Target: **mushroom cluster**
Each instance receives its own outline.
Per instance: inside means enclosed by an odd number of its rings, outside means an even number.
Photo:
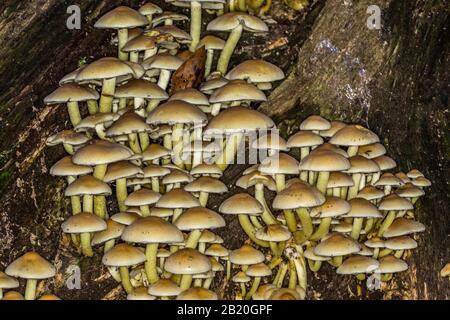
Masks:
[[[424,226],[415,220],[414,204],[430,183],[419,171],[391,173],[396,166],[374,132],[359,125],[327,120],[315,114],[302,121],[298,132],[283,140],[272,119],[252,108],[253,104],[266,101],[266,91],[285,76],[283,71],[271,63],[257,59],[245,61],[228,71],[230,59],[244,31],[256,33],[267,32],[269,27],[260,18],[238,10],[225,13],[226,0],[177,0],[167,3],[191,9],[191,18],[179,13],[167,12],[149,2],[137,10],[122,6],[107,13],[96,22],[95,28],[117,29],[118,57],[105,57],[77,69],[63,78],[58,89],[45,98],[45,104],[66,104],[72,128],[55,134],[48,139],[48,146],[63,145],[67,155],[51,167],[50,174],[68,180],[64,195],[70,200],[71,214],[62,225],[62,231],[70,236],[72,245],[83,256],[103,255],[102,261],[114,279],[121,283],[130,300],[176,299],[181,300],[219,299],[223,293],[212,291],[219,283],[237,288],[236,299],[275,300],[300,300],[306,297],[308,268],[317,273],[325,262],[336,268],[337,274],[353,274],[361,281],[369,274],[387,282],[395,272],[405,271],[409,267],[402,259],[406,251],[416,248],[415,233],[424,231]],[[55,269],[35,253],[29,253],[12,263],[0,277],[0,290],[18,287],[15,277],[28,279],[25,298],[34,299],[37,280],[54,276]],[[182,46],[188,46],[191,52],[203,46],[207,52],[204,80],[200,87],[181,90],[168,94],[171,76],[186,60]],[[214,230],[227,227],[223,215],[235,215],[248,239],[240,248],[231,250]],[[222,202],[216,211],[212,210],[210,198],[230,191],[221,179],[226,169],[236,163],[251,163],[233,187],[241,189]],[[209,33],[202,38],[201,19],[203,10],[219,15],[208,24],[207,31],[230,33],[226,41]],[[190,34],[175,26],[177,22],[190,20]]]

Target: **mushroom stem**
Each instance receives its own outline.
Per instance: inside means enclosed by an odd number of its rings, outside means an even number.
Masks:
[[[374,218],[369,218],[368,220],[367,218],[366,224],[364,228],[365,233],[368,234],[373,228],[375,220]]]
[[[309,239],[309,240],[313,241],[317,241],[319,240],[325,235],[329,232],[329,229],[331,225],[332,219],[331,217],[325,217],[327,218],[322,218],[318,228],[316,230],[311,236]]]
[[[184,168],[184,164],[181,158],[182,151],[183,147],[183,124],[175,124],[173,127],[172,133],[173,155],[173,163],[182,169]]]
[[[203,286],[201,286],[205,289],[209,289],[212,283],[213,279],[212,277],[205,279],[204,283],[203,281]]]
[[[257,230],[263,228],[263,226],[256,216],[250,216],[250,220],[255,228]]]
[[[239,300],[245,299],[244,298],[246,294],[246,288],[245,283],[242,283],[241,281],[240,286],[241,292],[241,296]]]
[[[214,51],[212,50],[207,50],[207,53],[205,67],[205,78],[208,77],[211,72],[212,65],[214,56]]]
[[[180,286],[179,284],[179,286],[182,291],[189,289],[192,283],[192,276],[193,275],[185,274],[181,276]]]
[[[255,292],[256,292],[259,287],[261,281],[261,277],[255,277],[251,287],[247,294],[245,296],[245,300],[250,300]]]
[[[227,168],[229,164],[233,161],[238,150],[238,148],[244,136],[242,133],[236,133],[229,136],[226,142],[224,151],[223,152],[218,158],[216,162],[217,166],[223,171]]]
[[[347,153],[349,158],[354,156],[357,155],[359,146],[349,146],[347,150]]]
[[[214,103],[213,105],[212,103],[211,110],[211,114],[212,116],[216,116],[220,113],[221,107],[221,103]]]
[[[401,259],[402,255],[403,257],[404,250],[397,250],[396,252],[395,250],[394,256],[399,259]]]
[[[140,147],[138,138],[137,133],[132,133],[128,134],[128,142],[131,149],[135,154],[139,154],[142,152]]]
[[[379,254],[380,249],[378,248],[374,248],[373,255],[372,257],[375,259],[377,259]]]
[[[288,287],[291,289],[295,289],[295,288],[297,285],[297,281],[298,281],[297,277],[296,268],[294,262],[291,260],[289,260],[289,282]]]
[[[275,179],[277,192],[281,192],[282,191],[285,189],[285,175],[283,174],[275,174]]]
[[[159,278],[157,270],[157,261],[158,243],[152,243],[146,245],[146,249],[145,254],[146,254],[145,271],[149,282],[152,284],[159,280]]]
[[[218,60],[217,71],[221,72],[222,74],[226,73],[228,69],[228,65],[235,48],[241,37],[243,29],[243,25],[240,25],[235,28],[234,28],[230,34]]]
[[[127,189],[126,178],[116,179],[116,195],[119,208],[120,211],[124,212],[127,210],[127,206],[124,203],[128,195]]]
[[[130,53],[130,57],[129,58],[130,62],[138,63],[139,61],[139,51],[134,51]]]
[[[296,245],[296,249],[299,255],[299,256],[293,259],[294,264],[297,272],[297,275],[299,286],[306,291],[307,287],[307,280],[306,263],[303,254],[303,250],[300,246]]]
[[[245,12],[247,8],[246,4],[246,0],[238,0],[238,5],[239,11],[243,11]]]
[[[353,219],[353,223],[352,227],[351,236],[354,240],[358,240],[361,232],[364,219],[365,218],[359,218],[357,217]]]
[[[269,241],[269,245],[274,257],[277,257],[281,256],[281,252],[280,254],[279,249],[276,242]]]
[[[320,269],[322,265],[322,261],[317,261],[309,260],[308,258],[308,263],[309,267],[312,272],[318,272]]]
[[[247,215],[240,214],[238,217],[240,224],[244,231],[248,236],[251,240],[260,246],[265,248],[269,247],[269,243],[266,241],[264,241],[257,239],[255,235],[256,231]]]
[[[105,79],[103,82],[102,90],[101,95],[99,106],[99,112],[104,113],[108,113],[112,111],[112,103],[115,92],[116,80],[116,78],[113,78],[109,79]]]
[[[81,233],[80,237],[81,243],[81,249],[84,256],[88,257],[92,257],[93,255],[93,251],[91,245],[91,240],[90,233]]]
[[[25,300],[35,300],[36,294],[37,280],[33,279],[27,279],[26,285],[25,294],[24,296]]]
[[[356,173],[352,175],[352,177],[354,184],[353,186],[349,187],[347,196],[347,200],[351,200],[351,199],[355,198],[358,193],[359,189],[360,182],[362,177],[362,174],[360,173]]]
[[[293,211],[291,210],[283,210],[283,212],[286,222],[288,228],[290,232],[295,232],[297,229],[297,222]]]
[[[381,224],[378,231],[377,236],[379,237],[383,236],[384,232],[387,230],[394,220],[396,216],[396,215],[395,211],[389,211],[388,213]]]
[[[152,48],[154,49],[145,50],[144,53],[144,60],[145,60],[157,54],[158,50],[157,48]]]
[[[199,240],[202,234],[202,231],[198,229],[191,231],[186,241],[186,243],[185,247],[194,249],[197,247],[198,243]]]
[[[283,285],[284,280],[288,270],[288,266],[286,263],[282,263],[279,270],[280,271],[279,276],[276,280],[278,280],[273,284],[279,288],[281,288]]]
[[[141,215],[144,217],[147,217],[151,215],[150,209],[149,209],[148,205],[142,205],[144,206],[140,206]]]
[[[94,177],[102,181],[105,176],[107,169],[107,164],[100,164],[95,166],[93,174]]]
[[[324,194],[326,194],[326,191],[329,177],[330,173],[326,171],[320,171],[318,175],[317,184],[316,186],[318,190]]]
[[[93,196],[91,195],[83,195],[83,211],[86,212],[93,213]]]
[[[231,277],[231,261],[228,259],[226,262],[226,281],[230,281],[229,280]]]
[[[305,235],[307,239],[310,238],[313,232],[313,227],[310,215],[307,209],[305,208],[299,208],[295,210],[300,220],[302,226],[302,230]]]
[[[128,267],[124,266],[120,266],[122,267],[119,267],[120,276],[122,285],[127,294],[129,294],[133,292],[133,287],[130,281]]]
[[[378,258],[381,258],[388,255],[392,253],[392,250],[390,249],[385,248],[381,250],[378,255]]]
[[[372,175],[371,184],[374,185],[379,179],[381,175],[381,171],[379,171],[377,172]]]
[[[128,55],[127,53],[122,51],[123,48],[126,44],[128,40],[128,29],[124,28],[125,29],[119,29],[118,32],[118,56],[120,60],[127,61],[128,59]]]
[[[182,213],[183,212],[182,209],[177,208],[176,210],[175,208],[172,216],[172,223],[174,223],[179,217]]]
[[[150,140],[149,136],[147,132],[143,132],[139,133],[139,139],[141,147],[142,152],[145,151],[150,144]]]
[[[171,78],[171,71],[169,70],[161,69],[157,85],[164,90],[166,90],[168,86],[169,82]],[[155,100],[157,103],[155,107],[159,104],[159,100]],[[152,111],[154,108],[153,106],[153,108]],[[147,110],[150,111],[152,110]]]
[[[201,31],[202,19],[202,10],[201,3],[197,1],[191,1],[191,20],[190,29],[191,41],[190,48],[189,50],[194,53],[200,40]]]
[[[64,150],[70,155],[73,155],[74,154],[74,150],[73,146],[66,143],[63,143]]]
[[[357,280],[361,281],[365,280],[366,277],[364,273],[361,273],[356,275]]]
[[[156,177],[152,177],[151,180],[152,189],[154,192],[158,192],[158,193],[160,192],[160,188],[159,179]]]
[[[201,206],[206,207],[207,205],[208,200],[209,196],[209,193],[205,192],[200,192],[199,201]]]
[[[71,122],[74,127],[78,124],[81,120],[82,119],[80,114],[78,102],[68,102],[67,104],[69,116]]]
[[[255,187],[255,199],[257,199],[263,206],[264,211],[263,212],[261,217],[266,224],[268,225],[272,224],[276,224],[278,223],[276,219],[271,212],[266,202],[264,192],[264,185],[262,184],[256,184]]]
[[[342,263],[343,257],[341,256],[335,256],[337,257],[332,257],[332,259],[329,263],[333,266],[335,267],[339,267]]]
[[[104,253],[105,253],[111,249],[115,246],[115,241],[116,243],[115,239],[113,239],[106,241],[106,242],[103,249]]]
[[[107,215],[106,202],[106,200],[104,196],[94,196],[94,213],[99,217],[103,219],[106,219]]]
[[[392,278],[393,274],[391,273],[385,273],[387,274],[382,274],[380,280],[384,282],[390,281]]]
[[[89,115],[90,114],[92,115],[97,113],[98,111],[98,105],[97,100],[88,100],[87,103]]]

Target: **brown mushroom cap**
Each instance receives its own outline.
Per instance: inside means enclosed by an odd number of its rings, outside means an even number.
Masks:
[[[383,198],[385,196],[384,192],[371,185],[367,185],[362,189],[361,189],[357,195],[357,198],[362,198],[371,201],[371,200],[375,200]]]
[[[57,89],[49,95],[44,98],[44,104],[56,104],[72,102],[80,102],[90,100],[95,100],[99,99],[99,94],[94,90],[90,88],[71,83],[62,86]]]
[[[105,253],[102,259],[102,263],[107,266],[116,267],[121,267],[137,265],[146,261],[146,257],[143,251],[138,248],[125,243],[121,243],[116,245]]]
[[[211,269],[211,262],[207,257],[196,250],[188,248],[184,248],[174,253],[166,259],[164,269],[169,272],[175,274],[197,274],[207,272]]]
[[[410,234],[425,231],[425,226],[421,223],[420,222],[403,218],[396,218],[393,222],[383,234],[383,237],[388,238],[396,237]]]
[[[154,296],[159,297],[171,297],[179,295],[182,291],[178,285],[176,283],[169,279],[159,279],[159,280],[149,286],[148,291],[148,293]]]
[[[385,154],[386,154],[386,150],[384,146],[380,143],[374,143],[369,145],[361,146],[358,150],[358,154],[367,158],[370,159],[381,156]]]
[[[56,273],[55,267],[47,261],[36,252],[28,252],[23,255],[15,260],[6,268],[5,273],[10,276],[15,277],[27,279],[34,279],[38,280],[43,279],[54,277]]]
[[[379,268],[375,270],[375,273],[382,273],[380,274],[389,273],[396,273],[405,271],[409,268],[406,262],[392,255],[382,257],[379,261]]]
[[[327,188],[335,188],[346,187],[350,187],[354,185],[354,181],[350,175],[342,172],[336,171],[332,172],[331,171],[328,181]]]
[[[118,179],[131,177],[144,175],[142,169],[138,166],[133,164],[128,161],[119,161],[108,166],[106,173],[103,179],[104,182],[110,182],[114,181]]]
[[[264,254],[260,251],[249,245],[245,244],[240,248],[230,252],[229,257],[230,261],[234,264],[243,265],[251,265],[259,263],[262,263],[265,259],[265,258]]]
[[[94,26],[95,28],[104,29],[112,28],[113,29],[121,29],[138,27],[147,25],[148,23],[147,19],[141,14],[137,11],[131,8],[124,6],[120,6],[105,14],[96,22]]]
[[[61,226],[63,232],[68,233],[91,233],[106,230],[107,226],[106,222],[102,219],[91,213],[83,212],[72,216],[67,219]]]
[[[287,227],[279,224],[270,224],[272,225],[268,225],[261,229],[257,230],[255,235],[257,239],[267,241],[276,242],[280,242],[289,240],[292,236],[291,232],[289,231]]]
[[[357,155],[355,156],[349,158],[349,159],[351,166],[346,172],[349,173],[372,173],[379,172],[380,168],[376,162],[370,159],[366,158],[362,156]]]
[[[379,266],[379,262],[375,259],[364,256],[359,255],[355,256],[352,256],[343,261],[336,271],[337,274],[352,274],[371,273],[375,271]]]
[[[187,102],[197,106],[207,106],[209,105],[209,101],[206,95],[194,88],[185,88],[187,89],[180,90],[174,93],[169,99],[169,101],[175,100],[179,100]]]
[[[291,156],[285,153],[279,153],[272,156],[265,158],[261,163],[258,169],[262,174],[270,175],[281,174],[298,174],[299,172],[298,168],[299,164],[297,160]]]
[[[309,147],[320,145],[323,143],[323,138],[319,135],[311,131],[298,131],[298,132],[290,137],[287,142],[287,146],[290,148],[294,148]]]
[[[225,77],[229,80],[234,80],[238,79],[243,80],[247,80],[253,83],[264,83],[276,81],[281,80],[285,78],[284,72],[280,68],[269,62],[263,60],[257,59],[252,60],[248,60],[243,62],[232,69],[228,73]]]
[[[156,207],[163,208],[175,209],[182,208],[188,208],[199,207],[200,205],[199,201],[191,194],[184,190],[179,188],[175,188],[166,193],[160,198],[156,204]]]
[[[110,219],[106,221],[106,229],[102,231],[98,232],[96,232],[92,238],[91,243],[91,244],[95,246],[96,245],[101,244],[114,239],[120,238],[125,228],[126,227],[122,224],[117,222],[111,219]]]
[[[344,215],[350,212],[352,208],[349,202],[337,197],[329,196],[323,204],[319,206],[313,208],[310,213],[311,217],[323,218],[332,217],[336,217]]]
[[[344,122],[340,121],[331,121],[330,124],[330,128],[319,132],[320,136],[327,138],[331,138],[335,133],[347,125]]]
[[[398,237],[395,237],[385,240],[385,247],[392,250],[408,250],[417,248],[418,244],[415,240],[408,236],[402,236]]]
[[[19,282],[14,278],[9,276],[3,272],[0,271],[0,290],[3,289],[11,289],[19,287]]]
[[[111,188],[104,182],[92,176],[83,176],[80,177],[70,184],[68,186],[65,191],[65,196],[91,195],[110,195],[112,192]]]
[[[56,176],[77,176],[86,175],[92,173],[93,171],[92,167],[88,166],[81,165],[77,165],[72,162],[72,160],[71,156],[66,156],[54,164],[50,169],[50,174]]]
[[[333,144],[345,146],[361,146],[376,143],[380,141],[377,135],[368,129],[362,126],[358,125],[347,125],[335,133],[330,140],[330,143]]]
[[[379,205],[379,210],[392,211],[412,210],[414,207],[412,203],[407,199],[401,197],[396,194],[390,194],[382,199]]]
[[[208,31],[222,31],[230,32],[241,24],[246,31],[257,32],[267,32],[268,28],[266,24],[260,19],[255,16],[242,12],[231,12],[220,16],[211,21],[207,26]]]
[[[279,210],[284,210],[295,209],[303,207],[313,207],[321,205],[325,202],[325,198],[321,192],[315,188],[301,182],[292,183],[292,184],[282,191],[278,193],[273,202],[273,208]]]
[[[350,164],[349,160],[342,156],[334,152],[328,151],[318,151],[311,153],[307,156],[300,162],[299,169],[307,171],[326,171],[330,172],[335,171],[341,171],[346,170],[350,168]]]
[[[86,165],[93,166],[101,164],[107,164],[123,160],[126,160],[132,156],[133,156],[133,152],[128,148],[119,144],[112,143],[104,140],[97,140],[91,144],[84,147],[76,151],[72,158],[72,162],[79,165]]]
[[[147,123],[155,125],[167,123],[172,125],[175,124],[189,124],[204,125],[207,119],[206,115],[196,106],[184,101],[178,100],[173,100],[157,106],[148,116],[147,119]]]
[[[210,290],[204,288],[198,287],[194,287],[196,288],[191,288],[184,291],[177,296],[176,300],[218,300],[218,297],[216,293]]]
[[[194,207],[196,208],[191,208],[182,213],[179,217],[174,223],[176,227],[183,231],[186,231],[198,229],[212,229],[224,227],[226,225],[225,221],[222,216],[211,210],[203,207]]]
[[[322,131],[327,130],[331,128],[331,125],[329,121],[318,115],[311,115],[303,121],[300,125],[300,130],[318,131]]]
[[[268,101],[264,93],[254,85],[244,81],[238,80],[234,80],[229,82],[223,86],[214,91],[209,100],[210,103],[227,103],[235,101]]]
[[[97,80],[110,79],[119,77],[124,76],[130,76],[134,77],[139,78],[132,66],[132,65],[113,57],[105,57],[93,62],[82,69],[77,73],[75,80],[77,82],[85,82],[93,80]]]
[[[346,217],[357,218],[383,218],[383,215],[378,211],[377,207],[367,200],[362,198],[354,198],[349,201],[349,202],[351,206],[351,210],[344,216]]]
[[[138,220],[126,227],[122,235],[122,239],[127,242],[134,243],[142,243],[146,244],[153,243],[176,243],[184,241],[184,238],[180,230],[175,226],[159,217],[152,216],[144,218]]]
[[[228,191],[228,189],[224,183],[217,179],[211,177],[205,176],[203,176],[185,186],[184,189],[189,192],[195,193],[196,192],[219,193],[224,193]]]
[[[155,84],[149,81],[141,79],[133,79],[125,84],[117,87],[115,93],[115,97],[120,98],[140,98],[158,100],[165,100],[169,97],[167,93]]]
[[[314,248],[314,252],[316,255],[332,257],[338,256],[342,256],[351,254],[356,253],[360,251],[361,247],[359,243],[339,233],[334,233],[324,240],[323,240]]]
[[[263,211],[262,205],[253,197],[246,193],[240,193],[234,195],[226,200],[221,204],[219,208],[219,212],[226,214],[235,214],[256,215],[261,215]]]
[[[169,70],[174,71],[178,69],[183,63],[183,60],[176,56],[171,55],[167,53],[160,53],[158,54],[153,56],[147,59],[142,63],[142,67],[146,70],[154,69]]]

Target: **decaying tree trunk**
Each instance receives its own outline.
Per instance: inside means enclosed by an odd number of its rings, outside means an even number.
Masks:
[[[268,102],[260,106],[260,110],[274,117],[285,134],[294,131],[303,118],[313,113],[320,113],[328,118],[361,123],[369,127],[379,135],[402,171],[418,168],[434,183],[420,203],[419,218],[428,228],[419,238],[419,248],[407,259],[412,271],[399,276],[382,291],[363,292],[362,298],[406,298],[423,299],[450,298],[450,284],[438,276],[439,269],[450,259],[449,242],[450,224],[449,211],[449,167],[450,138],[448,125],[449,59],[449,10],[444,1],[354,0],[313,0],[304,12],[296,13],[280,3],[275,3],[270,13],[274,21],[270,26],[271,31],[266,37],[244,36],[233,64],[252,57],[261,57],[280,66],[290,75],[271,95]],[[101,56],[114,54],[110,33],[93,29],[92,25],[100,14],[119,4],[138,6],[140,1],[100,0],[82,1],[83,25],[80,31],[66,29],[66,3],[58,0],[5,0],[0,5],[0,170],[0,270],[25,250],[36,249],[58,266],[58,276],[44,288],[66,298],[99,299],[118,285],[105,274],[98,257],[94,261],[77,258],[61,235],[60,224],[67,215],[67,202],[63,195],[64,182],[49,176],[47,169],[63,155],[62,148],[45,148],[45,141],[48,136],[67,127],[68,116],[64,107],[44,107],[41,99],[55,88],[60,78],[77,67],[78,62],[84,58],[91,61]],[[310,298],[354,298],[356,282],[350,277],[337,277],[330,268],[324,268],[317,277],[311,275]],[[65,286],[65,270],[71,264],[80,264],[82,272],[82,290],[69,291]],[[368,5],[379,5],[382,10],[382,30],[370,30],[366,25]],[[235,167],[226,175],[229,185],[237,178],[243,168]],[[229,232],[224,235],[233,248],[239,246],[244,238],[230,238]],[[237,221],[228,220],[230,228],[239,228]],[[152,1],[168,9],[161,1]]]

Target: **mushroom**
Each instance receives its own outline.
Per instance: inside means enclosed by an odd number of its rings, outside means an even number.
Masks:
[[[212,65],[214,57],[214,51],[217,50],[223,50],[225,46],[225,41],[218,37],[211,35],[207,35],[201,39],[198,45],[198,47],[200,47],[204,46],[207,52],[207,56],[205,66],[205,77],[207,77],[211,74]]]
[[[173,25],[174,21],[180,22],[183,21],[188,21],[189,19],[186,15],[175,12],[167,11],[165,11],[153,19],[153,26],[156,26],[162,23],[167,26],[169,25]]]
[[[7,301],[7,300],[11,301],[15,300],[19,301],[20,300],[25,300],[24,296],[20,293],[15,291],[9,291],[5,293],[3,298],[2,301]]]
[[[314,254],[321,256],[332,257],[330,264],[338,268],[342,263],[343,256],[350,255],[358,252],[362,249],[358,242],[339,233],[334,233],[316,245],[313,250]]]
[[[327,257],[316,255],[313,250],[313,248],[309,248],[304,251],[304,257],[308,260],[308,264],[311,271],[316,272],[320,270],[323,261],[327,261],[331,259],[331,257]]]
[[[152,190],[155,192],[161,192],[160,187],[160,179],[169,174],[170,173],[170,169],[156,165],[152,164],[144,168],[144,175],[143,173],[144,178],[150,178],[151,180]]]
[[[271,224],[256,231],[255,235],[257,239],[269,242],[270,247],[274,257],[279,257],[282,255],[286,242],[292,237],[292,233],[288,229],[287,227],[279,224]]]
[[[386,154],[386,148],[380,143],[375,143],[363,146],[362,146],[358,148],[358,152],[357,154],[365,157],[369,159],[372,159],[383,155]]]
[[[142,286],[135,289],[134,290],[134,291],[128,294],[127,295],[127,300],[134,301],[146,301],[155,300],[156,298],[148,293],[148,291],[147,287]]]
[[[46,142],[47,146],[54,146],[62,144],[65,150],[69,155],[73,155],[75,151],[75,148],[79,148],[86,144],[90,140],[86,135],[69,130],[64,130],[56,134],[49,137]]]
[[[198,90],[193,88],[187,88],[185,89],[176,91],[169,99],[169,101],[176,100],[181,100],[197,106],[198,107],[205,113],[209,112],[209,101],[207,96]]]
[[[140,7],[138,11],[139,11],[139,13],[143,15],[147,18],[148,22],[149,26],[150,25],[154,22],[153,19],[153,15],[155,14],[159,14],[163,12],[161,8],[155,4],[148,2]]]
[[[0,300],[4,299],[3,298],[3,290],[5,289],[9,289],[18,288],[19,286],[19,282],[14,278],[9,276],[3,272],[0,271]]]
[[[398,177],[397,177],[391,173],[385,173],[373,184],[375,187],[379,187],[384,188],[384,193],[385,195],[389,195],[392,191],[392,187],[398,187],[404,184],[403,183]]]
[[[412,203],[408,200],[404,198],[402,198],[395,194],[390,194],[382,199],[379,205],[379,210],[386,211],[388,212],[380,226],[377,234],[379,237],[383,236],[384,232],[390,227],[396,217],[402,217],[407,210],[412,210],[414,207]]]
[[[201,206],[206,207],[208,202],[209,194],[222,194],[228,191],[228,189],[224,183],[217,179],[207,176],[203,176],[188,184],[183,189],[187,191],[193,193],[199,193],[199,201]]]
[[[203,288],[189,288],[181,293],[177,296],[176,300],[186,300],[190,301],[195,300],[218,300],[218,297],[216,293],[210,290]]]
[[[324,138],[330,139],[335,133],[347,125],[347,124],[341,121],[331,121],[330,124],[330,128],[326,130],[320,131],[319,130],[319,135]]]
[[[350,200],[354,198],[357,194],[366,184],[368,174],[374,174],[381,171],[381,170],[377,163],[370,159],[364,158],[366,157],[356,155],[349,158],[351,166],[346,172],[352,174],[352,178],[354,183],[354,185],[348,189],[347,199]]]
[[[281,80],[285,78],[285,74],[280,68],[273,64],[269,62],[259,59],[254,59],[245,61],[236,66],[225,75],[226,79],[231,80],[245,80],[256,85],[261,90],[267,90],[272,88],[272,82]]]
[[[240,271],[235,275],[233,276],[232,281],[239,284],[241,290],[240,293],[240,297],[236,297],[236,300],[243,300],[246,295],[246,283],[250,282],[252,280],[251,279],[245,272],[241,271]]]
[[[440,276],[446,278],[444,277],[449,277],[450,275],[450,263],[447,263],[441,270],[440,272]]]
[[[173,169],[169,174],[164,176],[162,180],[162,182],[165,187],[166,193],[174,188],[181,188],[182,184],[186,184],[192,182],[193,180],[192,176],[187,172],[183,170]]]
[[[145,188],[132,192],[124,201],[125,206],[139,206],[142,217],[146,217],[150,216],[150,210],[149,206],[154,204],[158,202],[161,197],[159,193],[153,191]]]
[[[379,261],[379,267],[375,271],[376,274],[382,274],[381,279],[381,281],[385,281],[385,282],[389,281],[392,277],[392,274],[405,271],[409,268],[406,262],[392,255],[387,255],[389,256],[382,257]]]
[[[323,138],[315,133],[311,131],[300,131],[290,137],[287,142],[287,147],[290,149],[296,148],[300,148],[300,160],[302,160],[309,155],[310,151],[315,147],[323,143]],[[306,182],[308,177],[307,172],[302,172],[300,175],[300,179]]]
[[[312,115],[307,118],[301,122],[300,126],[300,130],[308,131],[312,131],[312,132],[317,134],[321,131],[329,130],[331,128],[331,124],[330,122],[319,115]]]
[[[161,298],[163,300],[169,300],[170,297],[175,297],[179,295],[182,291],[180,288],[176,283],[169,279],[159,279],[159,280],[150,285],[147,292],[153,296]]]
[[[118,222],[112,219],[106,220],[106,229],[102,231],[97,231],[92,238],[91,243],[92,247],[93,246],[105,243],[104,244],[103,252],[105,253],[109,250],[115,246],[116,239],[120,238],[125,228],[125,225]]]
[[[186,191],[180,188],[174,188],[162,196],[158,201],[155,206],[159,208],[163,208],[170,209],[174,210],[174,213],[172,217],[172,222],[175,222],[181,214],[183,209],[186,209],[195,207],[199,207],[200,205],[199,201],[192,195]]]
[[[109,126],[121,116],[117,113],[97,113],[84,118],[74,127],[75,131],[80,132],[86,132],[91,130],[95,130],[95,132],[100,139],[105,140],[110,140],[106,136],[105,132],[107,127]]]
[[[417,242],[413,239],[407,236],[399,236],[401,237],[396,237],[390,238],[385,240],[385,245],[386,249],[393,250],[395,250],[394,256],[397,258],[401,258],[404,252],[404,250],[409,250],[417,248]]]
[[[379,142],[378,136],[370,130],[359,125],[347,125],[335,133],[330,140],[330,143],[333,144],[343,146],[348,146],[347,152],[350,157],[354,156],[358,154],[358,148],[361,146],[367,145]]]
[[[160,74],[158,80],[158,85],[161,89],[166,90],[168,86],[170,79],[171,73],[179,68],[184,62],[179,58],[166,53],[160,53],[145,60],[142,64],[143,68],[148,71],[153,69],[160,70]],[[147,111],[151,111],[158,105],[156,104],[154,105],[152,104]]]
[[[327,194],[329,195],[331,194],[336,197],[340,197],[342,199],[347,199],[348,188],[354,186],[353,180],[351,176],[345,173],[336,171],[330,173],[327,185]],[[307,172],[305,177],[307,179]],[[330,191],[331,188],[331,193]]]
[[[54,277],[56,273],[56,268],[43,258],[36,252],[28,252],[23,255],[15,260],[6,268],[5,273],[9,276],[19,278],[23,278],[27,280],[26,284],[25,293],[25,300],[35,300],[36,294],[37,281],[49,278]]]
[[[273,176],[276,182],[277,192],[280,192],[284,190],[286,185],[285,181],[286,179],[286,175],[298,175],[299,171],[298,168],[299,164],[297,160],[285,153],[277,153],[263,160],[258,168],[258,169],[262,174],[269,175]]]
[[[351,275],[357,275],[358,280],[365,280],[365,274],[374,272],[375,270],[379,268],[380,264],[376,259],[364,256],[356,255],[357,256],[352,256],[348,258],[337,268],[336,273],[346,275],[350,274]]]
[[[353,224],[351,234],[351,238],[358,241],[361,231],[363,225],[364,219],[378,219],[384,216],[378,211],[377,207],[367,200],[362,198],[355,198],[349,201],[351,209],[348,213],[344,215],[344,217],[353,219]]]

